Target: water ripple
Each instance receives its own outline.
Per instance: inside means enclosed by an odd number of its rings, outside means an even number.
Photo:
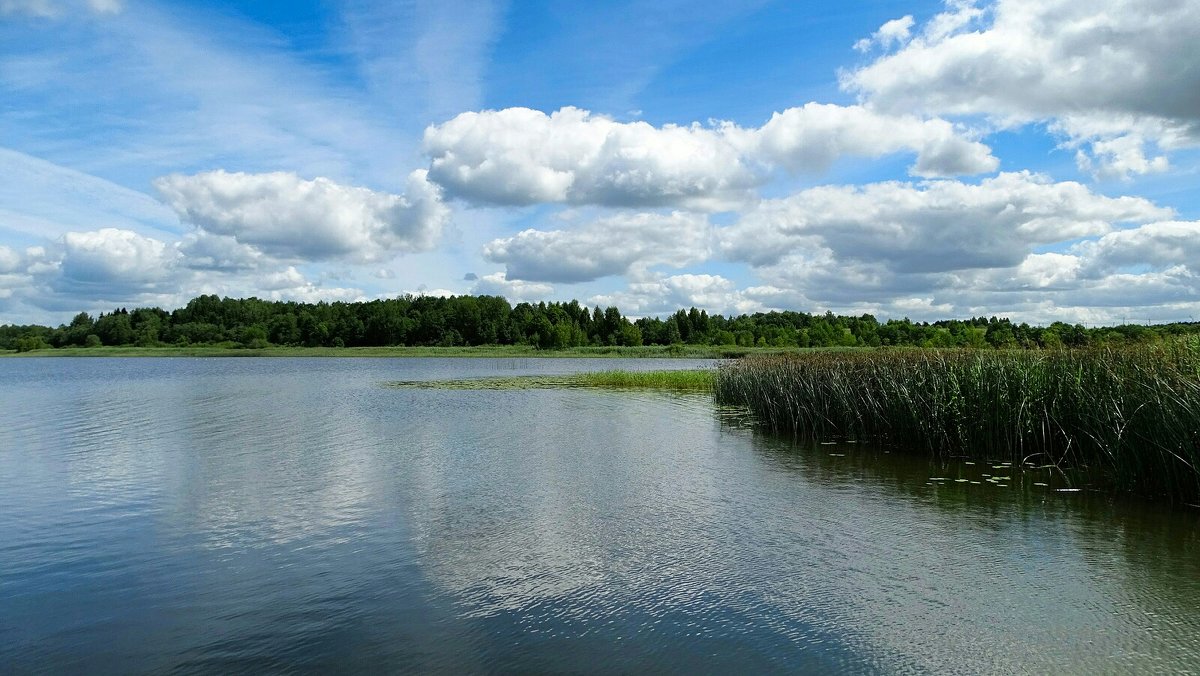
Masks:
[[[928,479],[978,477],[984,468],[930,463],[858,444],[800,445],[758,434],[743,412],[715,408],[707,395],[586,391],[414,391],[377,388],[381,381],[607,369],[626,364],[564,360],[6,360],[0,365],[0,664],[13,671],[165,672],[202,673],[305,671],[506,672],[867,672],[1007,673],[1200,672],[1200,530],[1194,514],[1144,508],[1013,480],[1013,490]]]

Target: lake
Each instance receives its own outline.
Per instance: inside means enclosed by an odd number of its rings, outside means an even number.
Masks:
[[[997,673],[1200,672],[1200,511],[1013,485],[929,482],[948,470],[937,463],[857,445],[798,444],[760,433],[739,413],[715,407],[710,396],[573,389],[490,391],[388,388],[392,381],[711,365],[680,360],[470,359],[10,359],[0,360],[0,672],[161,673],[381,672],[700,672]]]

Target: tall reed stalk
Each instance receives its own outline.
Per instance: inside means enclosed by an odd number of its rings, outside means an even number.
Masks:
[[[1194,502],[1200,497],[1200,340],[1194,337],[1161,344],[1112,349],[1046,351],[890,350],[809,353],[744,359],[721,366],[714,387],[718,403],[747,406],[763,424],[778,432],[818,439],[870,439],[896,447],[944,457],[954,455],[1084,470],[1094,482],[1141,494]]]

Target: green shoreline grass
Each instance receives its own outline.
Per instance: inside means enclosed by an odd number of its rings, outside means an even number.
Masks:
[[[736,358],[751,354],[777,354],[789,351],[781,348],[752,348],[724,346],[685,345],[628,347],[622,346],[582,347],[551,350],[519,345],[452,347],[411,347],[403,346],[381,347],[271,347],[255,349],[219,345],[215,346],[161,347],[71,347],[44,349],[25,352],[0,352],[0,357],[24,358],[155,357],[241,357],[398,358],[415,357],[500,358],[532,357],[541,358],[682,358],[721,359]]]
[[[1200,496],[1200,341],[1194,339],[1128,348],[1038,352],[942,350],[889,350],[794,355],[744,359],[721,365],[715,380],[716,402],[746,407],[767,429],[814,440],[847,439],[871,440],[906,452],[925,453],[937,458],[997,459],[1016,467],[1050,465],[1083,477],[1099,487],[1195,504]]]
[[[674,391],[707,392],[712,391],[715,374],[714,370],[671,370],[667,371],[609,371],[563,375],[489,377],[426,381],[400,381],[385,383],[385,387],[403,389],[477,390],[517,390],[571,388],[617,389],[648,389]]]

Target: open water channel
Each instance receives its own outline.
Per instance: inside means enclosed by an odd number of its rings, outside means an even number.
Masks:
[[[675,360],[457,359],[35,359],[0,360],[0,673],[537,672],[618,673],[642,672],[1059,673],[1200,672],[1200,510],[1118,501],[1090,493],[1057,493],[1016,480],[1007,486],[928,481],[947,469],[918,458],[851,445],[798,444],[759,433],[740,415],[716,408],[709,396],[580,389],[489,391],[387,388],[387,381],[562,373],[584,370],[688,368],[711,363]]]

